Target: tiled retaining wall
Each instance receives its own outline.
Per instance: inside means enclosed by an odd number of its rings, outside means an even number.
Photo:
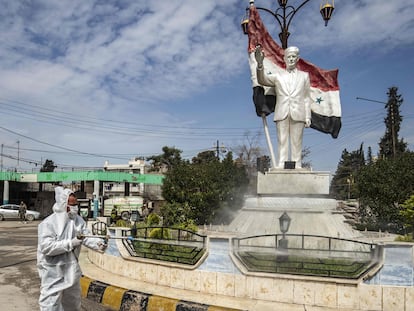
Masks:
[[[370,285],[360,283],[344,282],[332,279],[296,277],[284,275],[245,275],[186,269],[176,266],[170,266],[153,262],[144,262],[124,259],[120,257],[89,251],[88,256],[92,263],[104,270],[123,276],[152,284],[190,291],[194,291],[206,294],[213,294],[275,302],[280,302],[298,305],[332,308],[339,310],[349,310],[394,311],[398,310],[409,311],[414,311],[414,287]]]
[[[137,310],[141,311],[164,310],[187,311],[243,311],[238,309],[225,308],[217,306],[213,306],[164,297],[159,295],[153,295],[141,292],[134,291],[118,287],[88,278],[83,276],[81,279],[81,288],[83,297],[101,304],[112,309],[122,311],[130,311]]]

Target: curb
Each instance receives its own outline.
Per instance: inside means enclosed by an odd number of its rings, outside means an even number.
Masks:
[[[217,306],[208,305],[181,300],[164,297],[130,290],[114,286],[82,276],[80,281],[82,298],[83,297],[113,309],[121,311],[157,311],[161,310],[170,311],[242,311],[239,309],[235,309]]]

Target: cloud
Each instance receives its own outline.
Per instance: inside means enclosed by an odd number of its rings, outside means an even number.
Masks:
[[[412,17],[412,13],[414,9],[414,4],[401,1],[394,1],[380,0],[372,1],[363,0],[359,1],[346,1],[336,2],[335,11],[327,27],[319,27],[322,22],[320,14],[302,14],[307,17],[302,19],[302,23],[295,27],[295,40],[302,43],[304,47],[315,49],[326,48],[331,51],[340,51],[340,53],[350,54],[358,50],[364,50],[369,54],[371,50],[388,52],[402,45],[409,46],[414,43],[414,38],[411,34],[414,30],[414,25]]]
[[[246,102],[239,105],[250,105],[251,98],[246,53],[247,38],[241,33],[240,22],[248,1],[232,0],[210,0],[206,1],[184,0],[159,1],[125,0],[119,1],[49,0],[7,1],[0,12],[0,28],[2,32],[2,43],[0,47],[0,91],[4,104],[16,101],[24,104],[19,112],[11,111],[9,106],[0,103],[3,110],[0,120],[5,127],[47,141],[70,147],[75,140],[78,150],[130,154],[151,150],[154,154],[165,144],[179,144],[198,150],[208,140],[217,139],[218,134],[207,135],[208,130],[197,130],[193,128],[209,128],[206,122],[223,124],[223,128],[235,123],[239,128],[261,126],[229,117],[234,114],[226,107],[237,106],[222,95],[223,89],[215,93],[220,85],[228,84],[236,99],[245,91]],[[324,27],[319,12],[319,3],[309,4],[309,8],[300,11],[292,24],[290,42],[299,46],[313,56],[326,59],[327,52],[343,62],[348,57],[368,57],[372,54],[385,54],[400,47],[412,46],[414,41],[412,15],[414,5],[406,2],[382,0],[362,0],[358,1],[337,1],[334,15],[328,27]],[[44,109],[65,112],[83,122],[90,121],[89,129],[75,122],[70,126],[62,121],[50,120],[31,111],[34,105]],[[269,30],[274,32],[275,20],[262,14],[268,25]],[[56,140],[59,131],[71,132],[70,139],[66,134]],[[204,111],[211,110],[211,115],[199,114],[200,106]],[[258,6],[270,5],[266,1],[256,0]],[[16,141],[17,137],[12,135],[6,138],[9,142]],[[26,121],[24,127],[15,125],[22,119]],[[222,114],[224,119],[217,118],[217,110]],[[116,132],[115,127],[121,128],[125,125],[125,129]],[[345,80],[344,86],[352,83]]]

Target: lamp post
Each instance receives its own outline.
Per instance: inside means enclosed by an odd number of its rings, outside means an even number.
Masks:
[[[288,4],[289,0],[278,0],[279,7],[274,11],[266,8],[260,7],[255,7],[259,10],[265,11],[269,13],[275,18],[278,23],[280,27],[281,33],[280,31],[279,36],[282,46],[285,50],[288,46],[288,38],[290,34],[289,29],[290,24],[292,20],[295,15],[303,6],[307,4],[310,0],[306,0],[296,7]],[[321,4],[320,8],[320,12],[324,21],[326,27],[330,19],[334,10],[334,0],[330,4],[328,0],[323,0],[324,4]],[[248,34],[247,28],[248,26],[248,17],[246,16],[242,21],[241,25],[244,33]],[[250,5],[254,5],[254,0],[249,0]],[[245,10],[248,11],[248,9]]]
[[[224,154],[228,151],[227,150],[223,143],[220,148],[219,144],[219,140],[217,140],[215,148],[216,150],[216,156],[219,161],[220,157],[220,154]]]
[[[288,240],[287,240],[285,235],[286,233],[289,229],[291,221],[291,219],[285,211],[279,218],[279,222],[280,230],[282,233],[282,238],[277,242],[279,243],[278,248],[281,250],[282,254],[278,255],[277,256],[277,261],[286,261],[287,259]]]
[[[289,229],[291,221],[291,219],[285,211],[279,218],[279,222],[280,230],[281,231],[283,236],[282,239],[285,239],[285,235],[286,233]]]

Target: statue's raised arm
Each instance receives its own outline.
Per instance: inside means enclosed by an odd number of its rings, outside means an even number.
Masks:
[[[260,85],[265,86],[274,87],[274,83],[264,72],[264,67],[263,63],[264,59],[264,55],[262,47],[258,44],[255,49],[255,57],[257,64],[256,72],[257,80]]]
[[[263,68],[263,66],[264,54],[261,46],[259,45],[257,45],[255,49],[255,58],[257,63],[257,67],[259,68]]]

